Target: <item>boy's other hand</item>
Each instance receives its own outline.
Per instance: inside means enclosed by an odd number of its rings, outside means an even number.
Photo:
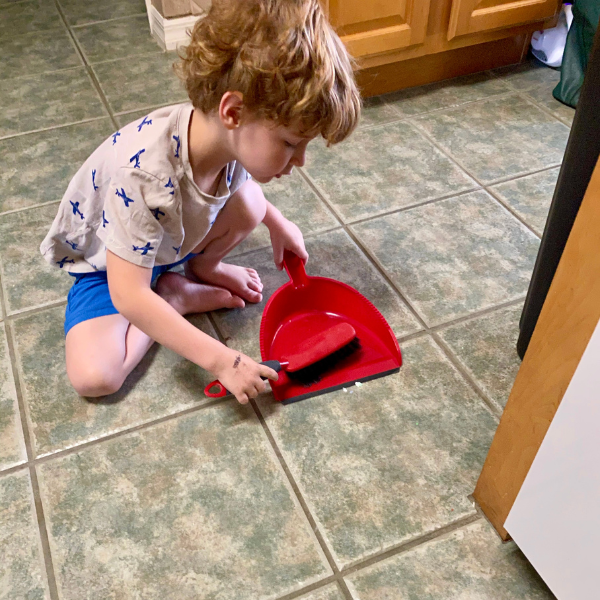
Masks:
[[[250,398],[255,398],[266,390],[266,386],[265,382],[262,378],[278,381],[278,373],[272,369],[256,362],[249,357],[237,351],[232,351],[224,357],[223,366],[214,371],[222,385],[234,395],[241,404],[247,404]]]
[[[299,228],[289,220],[283,218],[270,228],[269,227],[275,265],[279,271],[283,269],[283,260],[284,250],[288,250],[294,253],[306,263],[309,257],[305,247],[303,236]]]

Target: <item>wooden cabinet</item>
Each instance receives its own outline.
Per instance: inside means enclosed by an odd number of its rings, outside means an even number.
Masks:
[[[429,12],[429,0],[349,0],[329,0],[329,14],[331,20],[335,25],[341,38],[351,53],[356,57],[396,50],[420,43],[425,39]]]
[[[561,0],[321,0],[332,24],[351,53],[358,61],[358,79],[365,96],[375,95],[465,74],[520,62],[526,54],[532,33],[547,26],[552,26]]]
[[[528,22],[541,20],[551,17],[556,13],[558,6],[558,0],[453,0],[450,21],[448,31],[448,41],[458,36],[501,28]]]

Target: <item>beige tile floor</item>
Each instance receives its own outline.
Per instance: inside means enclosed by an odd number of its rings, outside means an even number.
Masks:
[[[208,402],[201,392],[210,375],[166,349],[154,347],[118,395],[93,404],[75,395],[65,376],[62,323],[69,278],[44,263],[37,251],[68,181],[90,152],[113,130],[159,106],[186,99],[170,68],[175,55],[163,54],[149,37],[143,0],[21,0],[0,0],[0,422],[0,597],[15,599],[340,600],[551,599],[552,595],[514,544],[503,544],[469,500],[519,364],[515,349],[519,317],[574,113],[549,95],[559,75],[532,62],[400,92],[367,101],[360,130],[347,142],[330,150],[315,141],[305,166],[288,179],[265,186],[265,195],[303,229],[310,254],[309,273],[347,281],[374,302],[393,326],[406,361],[400,374],[284,407],[267,394],[245,408],[230,399]],[[220,311],[191,318],[195,326],[256,358],[263,303],[240,311]],[[287,278],[273,267],[267,231],[262,226],[230,257],[232,262],[257,268],[265,284],[265,301]]]

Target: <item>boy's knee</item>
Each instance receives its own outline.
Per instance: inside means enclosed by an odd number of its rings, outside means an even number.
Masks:
[[[116,393],[121,387],[123,383],[123,378],[116,372],[91,366],[74,373],[68,373],[72,385],[80,396],[93,398],[110,395]]]
[[[232,207],[235,211],[236,217],[244,226],[251,230],[257,227],[263,220],[265,216],[267,207],[267,203],[261,188],[256,182],[250,180],[243,185],[232,197],[229,202],[233,199]]]

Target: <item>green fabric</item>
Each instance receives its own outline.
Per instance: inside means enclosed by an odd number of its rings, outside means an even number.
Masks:
[[[577,105],[597,27],[600,19],[600,0],[575,0],[573,7],[573,21],[568,34],[561,69],[561,78],[559,83],[553,91],[553,96],[558,100],[574,108]]]

